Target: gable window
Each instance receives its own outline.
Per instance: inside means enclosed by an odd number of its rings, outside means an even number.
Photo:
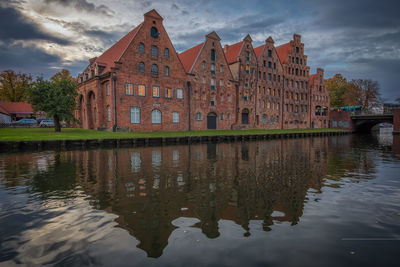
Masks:
[[[139,43],[139,45],[138,50],[140,54],[144,54],[145,52],[145,47],[143,43]]]
[[[158,47],[156,46],[151,46],[151,56],[157,57],[158,55]]]
[[[138,95],[141,96],[145,96],[145,85],[138,85]]]
[[[165,58],[169,58],[169,50],[170,49],[166,48],[164,50],[164,56]]]
[[[247,66],[246,64],[245,71],[248,75],[249,73],[249,69],[250,69],[248,64]]]
[[[248,97],[247,92],[244,92],[243,95],[243,100],[246,101],[248,100]]]
[[[135,94],[133,92],[133,84],[131,83],[126,83],[125,85],[126,95],[131,95]]]
[[[215,95],[213,94],[212,93],[211,98],[210,105],[213,106],[215,106]]]
[[[172,99],[173,95],[173,93],[172,88],[166,88],[166,91],[165,98]]]
[[[220,72],[223,73],[224,71],[224,66],[222,64],[220,67]]]
[[[250,61],[250,53],[248,52],[246,52],[246,61]]]
[[[296,64],[299,64],[299,59],[300,58],[296,57]]]
[[[299,47],[296,47],[296,53],[299,53]]]
[[[274,63],[273,66],[274,69],[276,69],[276,63]]]
[[[271,73],[268,73],[268,80],[271,81]]]
[[[151,114],[152,116],[152,124],[161,124],[162,120],[161,119],[161,112],[158,110],[153,110]]]
[[[110,96],[110,87],[108,82],[106,85],[106,95],[109,96]]]
[[[272,64],[269,60],[268,64],[268,68],[271,68],[272,67],[271,63]]]
[[[133,124],[140,124],[140,108],[138,107],[131,107],[130,112],[130,123]]]
[[[201,121],[202,119],[202,114],[200,113],[196,113],[196,120]]]
[[[155,64],[154,63],[151,67],[151,73],[154,74],[158,74],[158,66]]]
[[[211,64],[211,74],[215,74],[215,64]]]
[[[168,66],[165,66],[164,69],[164,75],[166,76],[170,76],[170,71]]]
[[[177,112],[173,112],[172,116],[173,114],[173,121],[171,122],[175,123],[179,123],[179,113]]]
[[[178,88],[176,91],[177,99],[183,99],[183,89]]]
[[[206,69],[206,62],[204,60],[202,63],[202,68],[205,69]]]
[[[150,33],[151,37],[156,38],[158,37],[159,33],[157,28],[156,27],[152,27],[150,31]]]
[[[111,122],[111,110],[110,106],[107,106],[107,121],[110,122]]]
[[[152,93],[153,97],[160,97],[160,87],[156,86],[153,86],[153,88]]]
[[[266,61],[264,59],[263,63],[263,67],[266,67]]]
[[[215,57],[216,57],[215,53],[215,49],[211,49],[211,61],[215,61]]]
[[[268,57],[272,57],[272,50],[269,49],[268,52]]]
[[[211,78],[211,90],[215,90],[215,78]]]
[[[144,62],[140,62],[139,65],[139,72],[140,72],[144,73],[145,71],[145,66]]]

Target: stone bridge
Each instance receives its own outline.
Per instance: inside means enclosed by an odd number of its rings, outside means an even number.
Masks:
[[[393,133],[400,134],[400,109],[397,109],[392,112],[394,113],[386,114],[353,114],[348,111],[331,111],[329,115],[331,128],[337,128],[351,130],[355,132],[362,133],[367,133],[371,131],[372,127],[378,124],[383,123],[389,123],[393,124]]]

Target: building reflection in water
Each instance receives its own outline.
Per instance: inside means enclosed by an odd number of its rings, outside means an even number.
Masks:
[[[42,197],[46,198],[46,192],[58,192],[65,197],[72,196],[77,187],[87,195],[92,206],[117,215],[118,227],[125,229],[140,242],[138,247],[147,252],[149,257],[160,257],[168,243],[168,239],[176,227],[171,222],[182,217],[197,219],[193,227],[197,227],[209,238],[216,238],[220,235],[218,223],[221,219],[230,220],[241,226],[245,237],[251,235],[250,220],[259,221],[265,231],[271,231],[274,224],[284,222],[295,225],[300,222],[308,192],[320,193],[323,186],[340,187],[339,178],[346,177],[346,172],[352,173],[356,170],[367,175],[375,166],[367,153],[351,153],[350,146],[359,141],[350,136],[326,138],[309,138],[232,143],[208,144],[120,149],[55,152],[47,152],[35,154],[16,154],[4,155],[0,163],[5,171],[2,178],[10,187],[19,183],[13,179],[25,173],[34,173],[33,177],[29,180],[30,190],[41,193]],[[399,140],[395,139],[392,144],[400,144]]]

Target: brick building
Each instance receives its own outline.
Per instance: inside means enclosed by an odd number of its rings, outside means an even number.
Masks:
[[[284,81],[283,110],[283,128],[306,128],[310,127],[310,119],[309,114],[310,110],[309,93],[309,68],[307,65],[307,57],[304,53],[304,45],[301,41],[301,36],[295,33],[292,40],[285,44],[276,47],[283,69]]]
[[[258,73],[257,96],[258,100],[256,104],[258,128],[277,129],[282,128],[282,106],[283,84],[283,68],[273,41],[272,36],[266,39],[264,44],[254,49],[257,56],[258,66]]]
[[[310,89],[311,95],[310,93],[311,101],[312,105],[311,106],[310,118],[311,124],[311,128],[328,128],[329,120],[328,113],[330,102],[328,89],[326,87],[326,82],[324,78],[324,70],[318,68],[317,73],[310,76]]]
[[[236,92],[232,74],[227,63],[223,49],[221,45],[219,36],[214,32],[205,36],[205,41],[179,54],[179,57],[184,66],[187,73],[188,87],[190,90],[190,105],[189,103],[190,124],[188,125],[191,130],[214,129],[230,129],[236,118],[235,109],[235,98]]]
[[[312,76],[314,87],[325,90],[311,93],[309,70],[300,35],[295,34],[293,40],[275,48],[273,39],[269,37],[262,46],[253,48],[251,36],[247,35],[242,41],[222,48],[220,37],[214,31],[206,36],[203,42],[183,52],[178,55],[163,25],[163,19],[154,9],[144,15],[144,21],[98,57],[90,59],[87,68],[78,76],[79,94],[77,98],[78,108],[75,115],[81,122],[81,128],[94,129],[132,131],[161,131],[184,130],[255,128],[277,129],[288,128],[328,127],[326,115],[315,115],[317,107],[322,109],[329,106],[329,101],[323,78],[323,71],[318,69],[316,76]],[[314,93],[317,97],[310,97]]]
[[[255,104],[256,98],[257,72],[257,59],[252,44],[252,40],[249,34],[242,41],[232,45],[225,45],[224,48],[225,53],[231,72],[236,83],[237,90],[236,91],[236,121],[234,125],[235,128],[241,128],[249,126],[254,128],[256,124],[255,118],[256,114],[256,108]]]

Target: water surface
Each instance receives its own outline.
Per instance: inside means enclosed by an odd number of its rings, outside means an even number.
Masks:
[[[116,266],[136,265],[191,266],[215,265],[230,266],[377,266],[399,265],[400,253],[400,137],[384,136],[368,136],[342,136],[194,145],[65,151],[48,151],[33,153],[0,154],[0,265],[41,265],[45,264],[67,266],[93,265]]]

